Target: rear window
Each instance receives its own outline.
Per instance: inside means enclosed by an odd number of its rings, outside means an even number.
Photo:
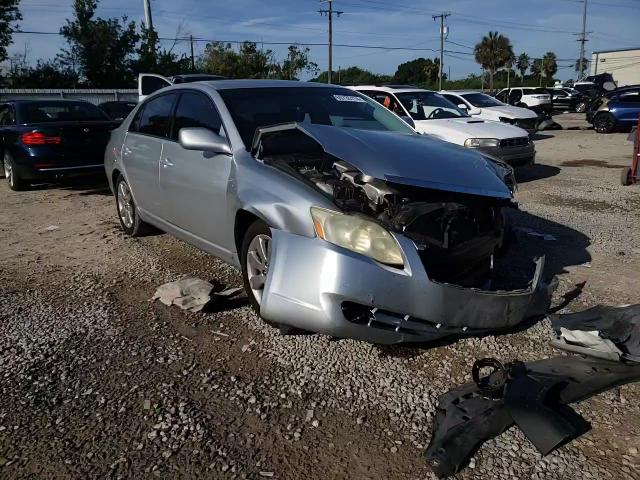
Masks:
[[[22,106],[23,116],[23,123],[48,123],[74,121],[92,121],[109,120],[109,117],[97,107],[89,103],[81,102],[69,102],[43,101],[41,102],[31,102],[27,103]]]

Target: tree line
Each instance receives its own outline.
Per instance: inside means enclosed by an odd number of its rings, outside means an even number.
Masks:
[[[67,44],[53,59],[39,60],[33,65],[29,61],[27,52],[8,56],[7,49],[22,17],[19,8],[19,0],[3,0],[4,6],[0,8],[0,62],[9,62],[9,68],[0,79],[2,86],[12,88],[129,88],[134,86],[138,73],[150,72],[168,76],[192,72],[217,74],[230,78],[244,78],[297,79],[303,74],[310,76],[317,75],[312,81],[327,82],[327,72],[320,72],[316,63],[311,60],[309,49],[290,44],[284,59],[278,60],[273,50],[260,48],[255,42],[245,42],[236,47],[229,43],[212,42],[205,45],[204,53],[193,59],[175,52],[177,40],[169,47],[163,47],[156,31],[130,21],[126,18],[102,18],[95,15],[100,0],[74,0],[72,17],[59,29]],[[474,46],[473,57],[483,70],[482,75],[470,74],[465,79],[447,82],[447,88],[477,88],[487,83],[488,88],[493,89],[504,86],[518,71],[521,85],[549,85],[558,69],[557,58],[554,52],[546,52],[542,58],[532,58],[524,52],[516,57],[510,39],[498,32],[491,31]],[[377,74],[355,65],[333,72],[333,81],[342,84],[369,84],[394,83],[436,88],[440,67],[438,58],[417,58],[400,64],[393,75]]]

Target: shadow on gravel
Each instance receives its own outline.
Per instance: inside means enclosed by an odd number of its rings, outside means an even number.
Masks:
[[[515,172],[516,179],[519,184],[543,179],[555,176],[559,174],[561,170],[560,168],[553,166],[541,164],[535,164],[516,168]]]
[[[106,179],[104,175],[93,175],[91,176],[71,178],[62,179],[56,182],[51,182],[31,185],[29,190],[41,190],[58,189],[62,191],[69,191],[78,192],[79,195],[100,195],[111,196],[112,194],[110,190]]]
[[[555,136],[546,134],[535,133],[532,138],[532,140],[536,141],[543,140],[551,138],[555,138],[553,137]]]
[[[566,272],[567,267],[583,264],[592,260],[587,248],[590,244],[589,237],[573,228],[521,211],[510,211],[508,216],[513,228],[514,234],[508,251],[504,256],[496,260],[495,269],[496,287],[501,288],[523,288],[532,276],[535,268],[532,259],[544,255],[545,261],[543,279],[548,282],[555,276]],[[450,345],[458,341],[461,337],[447,337],[433,342],[395,345],[376,345],[380,355],[384,357],[409,358],[419,355],[426,349]],[[540,321],[543,317],[535,317],[526,320],[513,328],[502,331],[495,331],[477,338],[510,334],[526,330]],[[551,305],[549,312],[554,312],[565,307],[580,295],[585,284],[577,284],[575,288],[563,295],[563,300],[557,305]],[[550,235],[556,240],[546,240],[537,234]],[[500,281],[505,278],[509,278],[510,287]]]

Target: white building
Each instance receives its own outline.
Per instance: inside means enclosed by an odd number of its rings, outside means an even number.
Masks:
[[[621,49],[596,51],[592,52],[590,75],[605,73],[611,73],[619,87],[634,84],[640,84],[640,48]]]

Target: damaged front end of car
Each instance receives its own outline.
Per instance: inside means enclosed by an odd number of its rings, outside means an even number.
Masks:
[[[378,343],[427,341],[448,336],[477,335],[513,327],[527,318],[545,314],[552,288],[541,280],[544,259],[533,259],[530,279],[522,284],[506,288],[507,280],[495,278],[495,263],[500,252],[505,249],[507,226],[504,210],[516,207],[512,195],[516,187],[511,166],[423,136],[341,128],[303,123],[293,123],[260,128],[256,133],[252,152],[257,159],[294,177],[330,199],[336,209],[312,208],[310,214],[317,237],[311,238],[273,229],[272,258],[261,309],[264,318],[303,329]]]

